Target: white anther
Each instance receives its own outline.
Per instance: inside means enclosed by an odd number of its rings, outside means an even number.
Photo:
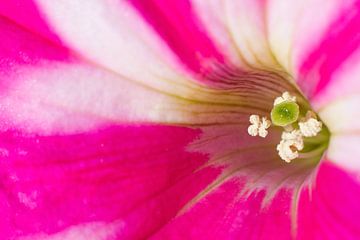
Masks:
[[[259,125],[260,123],[260,117],[257,115],[251,115],[249,119],[249,120],[251,124],[255,124]]]
[[[262,117],[262,121],[260,126],[259,129],[259,136],[264,138],[268,135],[268,131],[265,129],[268,129],[271,125],[271,121],[266,119],[266,117]]]
[[[274,106],[283,102],[287,101],[292,102],[296,102],[296,98],[295,96],[291,96],[289,92],[287,92],[287,91],[283,93],[281,97],[277,97],[274,101]]]
[[[299,124],[300,130],[303,135],[303,136],[308,137],[313,137],[315,136],[321,131],[322,127],[322,122],[319,121],[313,118],[311,118],[304,122],[299,122]]]
[[[249,119],[249,120],[251,124],[248,128],[248,131],[249,135],[254,136],[260,135],[259,136],[264,138],[267,136],[268,132],[266,129],[267,129],[270,127],[271,123],[272,122],[266,119],[268,118],[264,117],[263,116],[260,122],[260,117],[257,115],[251,115]]]
[[[299,123],[299,127],[301,132],[303,136],[308,137],[313,137],[315,136],[321,131],[322,127],[322,122],[317,120],[316,117],[316,116],[313,112],[309,111],[308,111],[305,118],[301,119]]]
[[[249,120],[251,124],[248,128],[248,131],[249,135],[253,136],[257,136],[260,123],[260,117],[257,115],[251,115],[249,119]]]
[[[283,140],[288,141],[292,141],[294,145],[298,150],[302,150],[304,146],[303,136],[299,130],[294,130],[290,132],[283,132],[281,138]]]
[[[281,159],[288,163],[292,162],[290,161],[297,158],[299,154],[298,155],[298,151],[294,150],[293,150],[291,142],[283,140],[281,140],[279,144],[277,146],[277,150],[279,155]]]
[[[286,162],[289,163],[294,159],[298,157],[299,155],[298,151],[302,150],[304,148],[304,144],[302,135],[300,131],[298,130],[294,130],[290,132],[283,132],[281,137],[282,139],[278,145],[277,146],[278,153],[281,159],[282,159]]]

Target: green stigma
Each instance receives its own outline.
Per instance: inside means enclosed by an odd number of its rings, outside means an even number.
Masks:
[[[293,123],[296,122],[299,116],[299,105],[294,102],[289,101],[285,101],[274,106],[271,112],[271,119],[273,124],[278,126],[282,126],[283,127]]]

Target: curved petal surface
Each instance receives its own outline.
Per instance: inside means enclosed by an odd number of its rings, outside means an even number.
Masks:
[[[186,147],[200,132],[192,129],[178,127],[148,126],[116,126],[75,135],[27,136],[17,132],[1,132],[1,203],[2,209],[1,236],[12,237],[32,234],[52,234],[74,225],[90,223],[114,223],[115,233],[127,238],[138,238],[144,236],[176,214],[183,205],[217,174],[216,170],[205,169],[195,174],[193,172],[207,160],[205,155],[187,152]]]
[[[358,219],[360,215],[360,208],[358,202],[360,191],[359,181],[352,175],[340,169],[329,162],[325,161],[323,165],[320,167],[315,187],[311,192],[311,196],[306,192],[302,195],[299,206],[299,230],[298,235],[299,239],[358,239],[360,236],[360,227]],[[346,160],[346,155],[343,159]]]

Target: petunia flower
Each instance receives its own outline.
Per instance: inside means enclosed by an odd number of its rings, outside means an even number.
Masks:
[[[300,1],[264,0],[130,0],[2,0],[0,6],[0,132],[0,239],[274,239],[360,239],[360,233],[360,149],[360,0],[306,0]],[[286,163],[280,158],[277,147],[286,129],[280,126],[266,124],[268,135],[264,138],[248,135],[249,117],[255,115],[269,119],[276,99],[285,93],[299,108],[299,119],[311,111],[316,117],[310,125],[321,129],[310,129],[296,158]],[[297,128],[296,123],[286,128]],[[289,151],[292,146],[284,142]]]

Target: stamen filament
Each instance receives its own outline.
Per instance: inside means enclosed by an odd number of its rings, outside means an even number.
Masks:
[[[327,147],[327,145],[322,145],[322,147],[319,147],[314,150],[304,153],[299,153],[299,157],[297,157],[303,159],[308,158],[313,158],[321,155]]]

